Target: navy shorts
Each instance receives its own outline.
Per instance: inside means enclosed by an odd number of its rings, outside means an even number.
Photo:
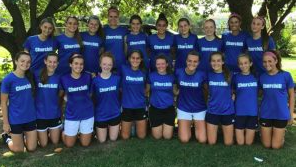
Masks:
[[[258,125],[258,117],[256,116],[235,116],[235,129],[249,129],[253,130],[257,129]]]
[[[261,118],[260,117],[259,122],[262,127],[270,127],[281,128],[285,128],[287,126],[288,122],[288,120],[284,120],[270,119]]]
[[[121,116],[117,116],[119,117],[116,117],[106,121],[95,121],[95,127],[100,128],[108,128],[108,126],[115,126],[120,124],[121,120]]]
[[[20,124],[10,124],[11,132],[9,133],[16,134],[22,134],[24,132],[32,131],[36,130],[36,121],[31,121],[31,122]]]
[[[174,106],[170,106],[170,107],[164,109],[160,109],[155,107],[151,105],[149,109],[149,116],[150,126],[152,127],[156,127],[161,125],[164,124],[172,126],[174,126],[176,115],[176,114]]]
[[[57,119],[38,119],[36,120],[37,124],[37,131],[45,131],[49,129],[53,129],[60,128],[62,126],[62,122],[60,118],[55,118]]]
[[[145,108],[133,109],[123,108],[122,117],[122,121],[129,122],[135,121],[144,120],[148,117],[147,116]]]
[[[234,114],[228,115],[222,115],[212,114],[207,112],[206,115],[205,119],[207,123],[209,123],[215,125],[230,125],[234,124],[235,120],[234,119]]]

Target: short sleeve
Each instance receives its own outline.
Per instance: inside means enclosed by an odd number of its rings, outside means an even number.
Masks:
[[[8,77],[7,77],[3,79],[1,86],[1,93],[8,94],[9,94],[10,86],[11,85],[10,81]]]
[[[269,37],[268,49],[271,50],[275,50],[276,48],[275,42],[274,41],[272,37]]]
[[[290,89],[295,87],[293,79],[290,73],[288,72],[285,73],[286,86],[289,90]]]
[[[24,43],[23,45],[24,49],[28,50],[29,52],[31,49],[31,45],[30,47],[31,42],[30,41],[30,37],[28,37]]]

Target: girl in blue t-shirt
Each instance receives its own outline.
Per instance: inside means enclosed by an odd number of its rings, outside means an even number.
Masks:
[[[210,56],[212,52],[222,51],[222,41],[216,34],[216,24],[214,20],[213,19],[209,19],[205,21],[203,27],[205,35],[205,37],[198,39],[198,51],[200,54],[200,63],[198,67],[198,69],[202,70],[203,71],[208,72],[212,71],[212,69],[210,63]]]
[[[236,140],[238,145],[250,145],[254,142],[255,132],[258,126],[258,119],[257,115],[258,111],[258,85],[256,76],[254,75],[253,64],[250,56],[246,54],[242,54],[238,56],[238,65],[241,72],[233,76],[232,81],[232,86],[235,102],[235,130]]]
[[[4,134],[2,134],[2,138],[7,144],[10,150],[14,152],[24,152],[24,145],[28,151],[34,151],[37,146],[36,117],[36,112],[34,104],[34,100],[33,96],[34,92],[34,82],[30,74],[29,70],[31,62],[31,57],[29,53],[25,52],[18,52],[15,56],[15,61],[16,69],[5,77],[2,82],[1,87],[1,105],[3,117],[3,128]],[[26,141],[23,140],[25,135]],[[11,139],[10,136],[8,134],[11,134]]]
[[[294,90],[294,83],[290,73],[282,70],[281,67],[281,58],[279,54],[275,51],[268,51],[263,54],[263,65],[267,72],[261,75],[259,79],[259,84],[261,91],[262,89],[263,96],[260,108],[260,120],[259,120],[261,127],[261,140],[264,147],[269,148],[278,149],[282,147],[284,143],[285,132],[287,124],[292,124],[293,122],[294,107],[295,103]]]
[[[172,64],[174,57],[173,51],[174,37],[171,33],[167,32],[166,30],[168,26],[168,21],[164,14],[162,13],[161,13],[158,18],[156,22],[156,24],[157,34],[153,34],[148,37],[148,48],[150,52],[150,67],[152,71],[155,71],[156,70],[155,65],[155,59],[159,54],[163,54],[167,59],[169,62],[169,67],[172,68],[173,68]]]
[[[142,21],[141,17],[138,15],[132,15],[130,19],[131,32],[125,36],[125,54],[128,55],[134,50],[140,50],[142,53],[144,59],[143,60],[147,69],[149,69],[150,62],[149,61],[147,50],[147,35],[143,32],[141,31]]]
[[[58,65],[58,55],[52,51],[52,53],[48,53],[44,59],[45,67],[39,71],[35,72],[36,92],[35,104],[37,113],[37,126],[38,138],[39,144],[43,147],[47,146],[48,141],[48,137],[50,137],[52,143],[56,145],[59,142],[62,123],[61,120],[61,110],[59,104],[60,77],[60,76],[54,73]]]
[[[207,108],[205,99],[204,92],[206,85],[206,73],[197,69],[199,62],[199,54],[195,51],[189,51],[186,62],[187,64],[186,68],[182,68],[176,69],[175,73],[179,91],[177,103],[178,125],[178,135],[181,142],[186,143],[190,141],[191,135],[191,126],[193,122],[195,130],[195,138],[201,143],[206,143],[207,139],[206,133],[206,129],[205,116]]]
[[[228,29],[230,30],[222,34],[223,47],[223,51],[225,54],[226,62],[225,62],[230,71],[236,73],[240,72],[237,61],[238,57],[240,54],[245,52],[246,48],[246,40],[249,35],[248,33],[241,30],[241,26],[242,20],[241,16],[235,13],[233,13],[229,16],[228,23]]]
[[[208,143],[212,145],[216,143],[217,139],[217,135],[218,127],[221,123],[223,132],[224,144],[227,145],[233,145],[233,133],[234,127],[233,129],[234,117],[234,104],[233,104],[231,88],[230,83],[230,74],[229,70],[225,67],[225,59],[223,53],[219,52],[213,52],[210,57],[210,62],[213,72],[208,72],[208,84],[209,90],[208,109],[206,114],[207,130],[207,135]]]
[[[90,74],[83,72],[84,62],[83,56],[74,52],[70,57],[69,64],[71,69],[71,73],[66,74],[61,77],[61,84],[60,97],[64,99],[66,103],[64,115],[65,119],[64,124],[64,129],[62,137],[64,144],[68,147],[73,147],[79,135],[80,142],[82,146],[87,146],[90,144],[92,136],[94,120],[94,110],[93,103],[91,97],[91,83],[92,79]]]
[[[166,56],[161,54],[155,58],[156,65],[156,71],[149,74],[146,89],[147,94],[149,94],[150,98],[150,102],[149,115],[150,125],[152,128],[152,136],[156,139],[160,139],[162,138],[167,139],[171,139],[173,135],[174,124],[175,120],[175,109],[173,105],[174,103],[174,93],[176,93],[176,86],[174,77],[169,66],[169,62]]]
[[[83,48],[83,43],[79,32],[78,25],[79,25],[78,20],[75,16],[70,16],[66,18],[65,29],[65,33],[60,35],[56,37],[56,39],[58,43],[58,47],[59,63],[57,70],[56,68],[56,73],[59,74],[64,74],[69,73],[71,72],[71,68],[69,66],[69,61],[68,63],[70,56],[74,53],[80,53],[82,48]]]
[[[186,66],[186,59],[189,52],[195,50],[197,51],[197,42],[198,40],[196,35],[191,33],[190,30],[191,27],[190,24],[189,20],[186,18],[181,18],[180,20],[179,18],[178,25],[179,35],[176,35],[174,41],[175,39],[174,44],[176,52],[176,59],[174,68],[176,69],[181,68],[185,68]]]
[[[41,33],[37,35],[29,36],[23,45],[25,51],[29,53],[30,53],[32,60],[30,68],[31,71],[34,72],[41,70],[44,66],[43,60],[47,54],[47,53],[55,51],[57,48],[57,43],[55,38],[54,37],[54,33],[55,29],[53,20],[50,18],[44,18],[40,23],[39,27],[41,31]]]
[[[112,73],[115,61],[115,60],[111,52],[104,52],[100,58],[100,65],[102,72],[98,76],[93,79],[93,86],[92,84],[94,94],[95,102],[95,123],[97,140],[101,143],[105,142],[107,139],[107,133],[111,141],[117,140],[119,132],[119,126],[121,119],[121,106],[119,98],[120,78],[117,74]]]
[[[85,65],[84,69],[85,71],[93,74],[94,75],[99,72],[99,66],[98,64],[99,60],[99,56],[103,51],[103,43],[104,35],[102,25],[98,17],[93,15],[89,17],[89,19],[87,23],[88,29],[88,31],[82,32],[80,33],[83,43],[83,47],[82,54],[84,57]]]
[[[126,63],[126,57],[124,51],[124,36],[128,33],[128,29],[124,27],[119,25],[119,10],[115,7],[110,7],[108,10],[108,25],[105,25],[103,29],[104,31],[105,36],[104,47],[105,51],[111,52],[115,59],[115,64],[113,64],[114,68],[118,69],[117,70],[117,71],[121,69],[121,65]]]
[[[247,38],[246,43],[248,52],[253,60],[255,69],[257,74],[261,74],[265,72],[265,68],[263,66],[263,53],[268,50],[275,50],[276,48],[275,43],[272,37],[268,35],[266,27],[266,22],[264,18],[260,16],[256,16],[258,17],[253,18],[251,25],[252,36]]]
[[[122,110],[121,135],[123,139],[127,139],[130,137],[132,125],[132,122],[135,121],[136,133],[139,138],[143,139],[146,135],[146,126],[147,122],[146,105],[145,89],[146,81],[146,70],[142,53],[140,50],[132,50],[128,57],[129,65],[122,65],[121,76],[122,102]]]

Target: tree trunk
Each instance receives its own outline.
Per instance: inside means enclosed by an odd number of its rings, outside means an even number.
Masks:
[[[226,0],[227,4],[229,5],[229,9],[231,13],[235,13],[239,14],[242,18],[242,23],[241,28],[246,31],[250,31],[250,25],[253,17],[252,12],[253,0]]]

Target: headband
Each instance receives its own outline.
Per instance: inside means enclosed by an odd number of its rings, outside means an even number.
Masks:
[[[264,17],[260,16],[256,16],[258,17],[255,17],[255,19],[258,19],[262,21],[264,25],[266,25],[266,21],[265,21]]]
[[[239,14],[235,13],[231,13],[230,17],[229,15],[229,20],[233,17],[235,17],[239,19],[240,20],[242,20],[241,16]]]
[[[272,52],[268,51],[264,53],[264,56],[269,56],[275,59],[276,60],[277,60],[277,56]]]

